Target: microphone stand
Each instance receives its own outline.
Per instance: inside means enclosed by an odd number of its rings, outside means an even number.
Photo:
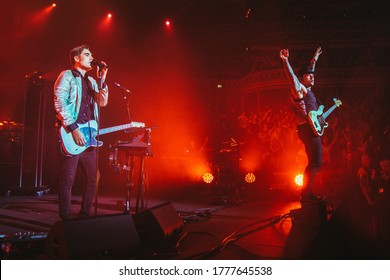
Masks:
[[[99,72],[98,77],[99,81],[98,88],[99,92],[97,100],[97,109],[98,107],[96,119],[97,125],[97,130],[96,139],[98,144],[96,148],[96,172],[95,197],[95,216],[97,216],[98,199],[99,179],[99,152],[100,132],[99,134],[100,126],[100,91],[103,87],[102,72],[102,70],[99,66]]]
[[[129,122],[131,122],[132,121],[130,113],[130,105],[129,107],[130,102],[130,98],[128,98],[127,93],[127,92],[123,90],[123,96],[125,97],[123,97],[126,101],[127,99],[126,105],[126,109]]]
[[[135,156],[130,154],[130,152],[126,150],[126,163],[129,168],[126,175],[126,180],[125,189],[126,193],[125,200],[125,208],[124,213],[129,214],[131,213],[131,194],[133,190],[134,186],[134,172]],[[122,88],[123,95],[123,99],[126,100],[126,110],[129,122],[131,122],[130,105],[129,107],[130,101],[130,99],[127,94],[129,90]],[[125,132],[126,134],[126,129]]]
[[[131,121],[130,111],[129,107],[130,99],[127,94],[131,94],[131,91],[128,89],[120,85],[119,83],[115,82],[114,81],[114,85],[121,89],[122,89],[123,95],[123,99],[126,100],[127,100],[126,105],[127,114],[129,121],[130,123]]]

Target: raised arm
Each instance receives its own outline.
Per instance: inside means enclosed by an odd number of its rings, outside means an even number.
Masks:
[[[313,69],[314,72],[315,68],[315,65],[319,57],[322,52],[321,46],[320,48],[319,46],[316,50],[316,52],[314,54],[312,59],[311,59],[309,67]]]
[[[307,92],[307,89],[300,82],[298,78],[295,74],[290,64],[288,59],[289,57],[289,50],[287,49],[283,49],[281,50],[280,51],[280,58],[282,59],[285,73],[288,79],[289,83],[291,87],[291,92],[293,96],[295,99],[299,99],[303,97]]]

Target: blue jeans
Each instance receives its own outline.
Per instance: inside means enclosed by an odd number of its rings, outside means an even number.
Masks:
[[[315,177],[322,164],[322,142],[321,137],[315,135],[312,130],[309,124],[303,124],[298,126],[298,135],[301,141],[303,142],[308,160],[308,164],[305,169],[304,178],[304,184],[302,188],[301,200],[309,200],[315,197],[313,193],[313,188],[315,180]]]
[[[78,163],[80,162],[86,176],[86,184],[83,189],[82,202],[79,216],[90,216],[95,193],[99,179],[99,172],[96,167],[96,162],[97,154],[95,148],[89,148],[77,156],[66,156],[61,152],[59,152],[60,170],[58,184],[59,206],[59,215],[62,220],[70,219],[71,211],[72,187],[75,179]]]

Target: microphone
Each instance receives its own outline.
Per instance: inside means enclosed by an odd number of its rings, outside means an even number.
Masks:
[[[104,67],[108,68],[108,65],[105,63],[101,61],[100,61],[92,60],[94,61],[90,61],[92,62],[90,63],[92,67],[97,66],[101,68],[105,68]]]
[[[128,89],[120,85],[119,83],[115,82],[113,84],[118,87],[124,91],[128,93],[130,93],[132,92]]]

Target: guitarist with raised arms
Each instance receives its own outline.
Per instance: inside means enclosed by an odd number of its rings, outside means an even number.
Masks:
[[[107,65],[103,62],[97,63],[97,76],[100,78],[99,85],[95,78],[86,73],[92,69],[93,56],[87,45],[83,45],[73,48],[70,52],[70,62],[73,69],[62,71],[59,75],[54,85],[54,106],[59,127],[66,131],[71,137],[75,144],[81,147],[85,146],[92,133],[92,129],[88,125],[90,121],[98,119],[99,106],[106,106],[108,102],[108,88],[105,82],[108,70]],[[58,184],[59,206],[59,215],[62,220],[71,219],[71,193],[77,169],[78,163],[81,163],[86,175],[86,185],[83,191],[81,208],[79,212],[79,217],[86,217],[91,215],[92,205],[96,187],[99,179],[99,173],[97,169],[97,153],[96,148],[90,147],[76,155],[72,155],[64,153],[62,140],[59,136],[59,155],[60,167]],[[83,125],[83,131],[79,128]]]
[[[322,145],[321,134],[316,133],[310,123],[309,112],[316,112],[320,108],[315,95],[312,89],[315,82],[315,66],[318,59],[322,52],[321,47],[318,47],[308,65],[300,70],[298,76],[296,76],[289,62],[289,49],[280,49],[280,57],[283,62],[285,73],[288,79],[291,89],[294,110],[297,121],[297,130],[299,138],[303,142],[308,160],[308,164],[305,169],[304,178],[304,183],[301,194],[301,204],[306,203],[310,203],[318,201],[320,198],[313,193],[313,188],[316,174],[320,168],[322,163]],[[320,112],[322,114],[322,106]]]

